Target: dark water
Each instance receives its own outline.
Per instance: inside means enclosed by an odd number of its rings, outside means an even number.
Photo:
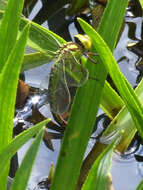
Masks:
[[[133,87],[136,86],[139,78],[139,74],[141,74],[141,70],[137,70],[136,67],[137,62],[143,58],[139,53],[141,48],[138,44],[142,42],[142,12],[136,4],[132,3],[128,9],[125,17],[125,21],[124,28],[116,48],[114,52],[114,55],[119,65],[121,70]],[[116,190],[134,190],[141,180],[143,176],[143,164],[135,161],[134,154],[130,154],[136,150],[136,146],[131,148],[126,156],[120,155],[114,153],[112,167],[111,171],[113,179],[113,183]],[[54,151],[49,150],[42,141],[40,148],[38,153],[28,186],[32,190],[43,178],[47,177],[51,162],[56,165],[57,158],[61,142],[60,140],[52,140]],[[64,38],[69,41],[73,38],[74,34],[78,33],[72,18],[66,18],[65,20],[61,20],[61,23],[63,23],[63,28],[67,27],[64,31],[64,33],[59,24],[56,29],[53,20],[56,19],[56,15],[49,15],[48,20],[49,27],[47,25],[47,21],[46,19],[42,25],[51,29],[59,34],[61,33]],[[51,65],[47,64],[39,67],[25,72],[25,82],[34,87],[40,87],[41,83],[50,71]],[[29,18],[42,23],[43,21],[36,16],[35,15],[39,14],[42,4],[39,0],[29,16]],[[26,144],[22,148],[18,153],[19,163],[21,161],[27,149],[33,140],[31,140]],[[41,108],[41,113],[48,117],[53,117],[46,106]],[[87,153],[91,149],[95,141],[92,138],[87,149]],[[142,147],[140,146],[136,153],[142,155],[143,151]],[[61,10],[55,14],[59,15],[63,15],[64,9],[60,9]],[[102,127],[102,123],[98,123],[99,131]],[[103,114],[102,110],[99,110],[99,115]],[[136,44],[133,46],[130,44],[132,43]]]

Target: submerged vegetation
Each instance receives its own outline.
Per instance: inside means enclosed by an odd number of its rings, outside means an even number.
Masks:
[[[47,101],[50,105],[55,117],[60,118],[66,127],[62,141],[61,147],[53,179],[50,179],[50,190],[67,190],[106,189],[111,189],[110,180],[110,170],[113,151],[115,149],[122,153],[128,148],[137,130],[142,139],[143,137],[143,130],[142,126],[143,120],[142,91],[142,80],[139,84],[135,91],[121,72],[112,53],[114,51],[121,29],[126,9],[129,2],[128,0],[120,0],[120,4],[115,0],[106,1],[106,6],[98,27],[94,25],[94,6],[91,8],[93,25],[92,26],[81,18],[77,19],[78,23],[88,38],[88,46],[83,43],[84,39],[77,35],[82,43],[79,45],[74,42],[67,42],[61,37],[55,33],[21,16],[24,11],[23,4],[28,1],[18,0],[11,0],[7,1],[2,1],[0,5],[1,10],[0,15],[1,22],[0,29],[0,85],[1,89],[0,98],[0,164],[0,190],[6,190],[8,174],[9,174],[10,160],[13,156],[30,138],[35,137],[33,142],[26,154],[20,167],[17,172],[10,190],[26,190],[28,181],[39,146],[45,132],[45,127],[50,122],[50,118],[40,122],[13,138],[13,122],[18,81],[20,72],[30,69],[54,60],[52,70],[49,76],[49,87],[48,80],[45,88],[48,95]],[[88,142],[93,130],[97,113],[100,106],[111,120],[110,123],[101,136],[99,141],[93,147],[92,151],[83,162],[83,159]],[[72,0],[69,14],[75,14],[90,2],[87,1],[76,1]],[[115,91],[106,80],[108,74],[109,74],[118,92]],[[70,91],[70,87],[76,87],[76,94],[72,98]],[[25,46],[28,46],[35,51],[31,53],[25,53]],[[70,112],[67,122],[63,116],[66,111]],[[70,1],[61,1],[58,6],[65,6]],[[136,189],[142,190],[142,181]]]

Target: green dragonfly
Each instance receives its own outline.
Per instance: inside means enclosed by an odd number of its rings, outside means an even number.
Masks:
[[[75,35],[75,39],[79,42],[78,43],[72,42],[68,42],[62,45],[59,45],[59,49],[54,53],[54,63],[51,70],[49,78],[48,93],[47,92],[48,102],[50,105],[52,111],[57,114],[62,114],[67,111],[71,103],[71,97],[69,89],[71,87],[79,87],[83,85],[87,81],[88,77],[88,70],[81,64],[80,60],[82,55],[86,53],[90,48],[91,46],[91,42],[88,36],[86,36],[78,34],[79,35]]]

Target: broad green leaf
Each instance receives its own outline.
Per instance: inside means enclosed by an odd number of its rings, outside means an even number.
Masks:
[[[16,94],[17,87],[20,70],[26,44],[26,42],[28,34],[29,25],[27,25],[23,31],[19,39],[15,45],[8,58],[7,62],[6,62],[1,74],[0,75],[0,86],[1,90],[0,97],[0,116],[1,114],[0,121],[0,152],[3,150],[6,145],[10,142],[12,138],[13,122],[15,104]],[[8,170],[3,173],[3,176],[0,177],[0,188],[1,190],[5,190],[6,180],[8,172]]]
[[[1,159],[0,167],[0,171],[4,171],[6,167],[6,165],[13,155],[18,151],[21,146],[25,144],[28,140],[38,133],[40,129],[50,121],[50,119],[46,119],[48,120],[43,121],[28,129],[17,136],[6,146],[0,154],[0,161]]]
[[[88,60],[87,65],[89,72],[89,78],[96,78],[100,81],[89,79],[84,86],[78,89],[75,97],[70,116],[66,130],[57,164],[52,186],[51,185],[51,190],[59,189],[60,190],[67,190],[65,189],[71,190],[75,189],[81,166],[83,158],[84,153],[87,145],[88,140],[90,136],[94,125],[99,104],[103,86],[104,86],[104,81],[106,77],[107,72],[103,64],[97,64],[95,65]],[[116,27],[117,33],[119,32],[121,24],[123,20],[125,10],[128,1],[121,0],[120,4],[115,0],[110,0],[110,3],[116,2],[112,8],[114,11],[114,13],[120,13],[118,14],[113,14],[114,19],[116,20],[116,16],[120,18],[117,24],[118,28]],[[102,19],[102,23],[105,19],[109,25],[104,28],[105,31],[103,35],[101,34],[106,40],[106,42],[111,39],[106,38],[106,34],[110,32],[112,28],[114,23],[111,23],[107,16]],[[113,48],[116,40],[116,35],[115,38],[112,38],[111,49]],[[121,9],[121,7],[124,11],[117,12]]]
[[[107,174],[109,173],[111,166],[112,157],[113,151],[117,141],[117,136],[116,139],[109,145],[108,146],[100,155],[97,159],[92,166],[86,179],[84,184],[83,185],[82,190],[96,190],[94,189],[102,190],[106,190],[108,185],[107,182]]]
[[[16,173],[16,175],[14,179],[13,183],[10,189],[11,190],[26,190],[27,185],[29,177],[30,177],[30,173],[31,173],[34,162],[38,151],[38,149],[44,133],[44,129],[45,128],[41,129],[39,133],[36,135],[35,139],[30,147],[27,152],[22,162],[20,167]]]
[[[0,60],[0,73],[2,70],[4,65],[7,60],[10,53],[15,44],[18,32],[19,25],[20,19],[21,14],[24,0],[20,0],[18,3],[17,0],[9,0],[8,3],[7,7],[5,11],[5,13],[0,26]]]

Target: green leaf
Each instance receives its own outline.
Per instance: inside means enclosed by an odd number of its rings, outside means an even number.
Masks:
[[[103,138],[105,138],[112,133],[114,133],[114,131],[123,130],[124,130],[124,133],[120,142],[117,147],[118,151],[122,152],[122,153],[127,149],[133,138],[137,130],[130,114],[126,107],[124,106],[120,111],[118,114],[112,121],[108,127],[104,132],[102,135]],[[143,98],[143,80],[141,80],[141,81],[135,90],[136,93],[140,101],[142,102]]]
[[[29,29],[29,25],[27,25],[24,30],[12,51],[8,59],[0,76],[0,85],[2,92],[1,90],[0,97],[0,103],[1,101],[0,108],[0,115],[1,113],[0,122],[0,127],[1,125],[0,132],[1,136],[0,137],[0,141],[1,147],[0,145],[0,150],[2,150],[5,145],[10,141],[12,133],[13,125],[13,121],[15,102],[17,86],[20,70],[25,48]]]
[[[117,1],[115,0],[112,0],[108,1],[108,6],[106,8],[106,12],[105,10],[101,21],[99,27],[98,32],[104,39],[104,40],[107,44],[111,51],[113,51],[117,42],[118,37],[121,29],[122,23],[123,25],[123,17],[125,13],[127,5],[128,5],[129,0],[120,0],[120,5],[118,4],[117,6]],[[108,21],[107,23],[107,19],[108,17]],[[106,29],[107,27],[107,31]]]
[[[11,190],[26,190],[27,185],[29,177],[30,177],[30,173],[31,173],[34,162],[38,151],[38,149],[44,133],[44,127],[36,136],[34,141],[28,150],[22,162],[20,167],[16,173],[16,175],[14,179],[13,183],[10,189]]]
[[[20,18],[20,15],[22,10],[23,2],[22,0],[18,2],[15,0],[9,0],[8,3],[7,7],[0,26],[0,73],[1,71],[0,78],[0,87],[1,91],[0,96],[0,115],[1,113],[0,122],[0,153],[4,147],[9,143],[12,137],[13,122],[14,110],[14,103],[16,94],[17,82],[16,80],[18,75],[19,75],[20,67],[22,60],[26,43],[28,32],[28,28],[26,27],[21,37],[17,43],[15,45],[17,36]],[[6,164],[7,168],[5,172],[1,171],[2,176],[1,174],[0,183],[0,188],[1,190],[5,190],[6,189],[8,170],[9,163]],[[15,52],[18,52],[18,56],[15,55]],[[10,72],[10,70],[14,71],[15,72]],[[16,59],[17,56],[20,59]],[[15,66],[13,65],[11,64],[15,64]]]
[[[112,121],[113,119],[122,108],[124,105],[124,103],[120,96],[119,96],[115,90],[111,87],[107,81],[106,81],[104,85],[104,87],[101,99],[100,106]]]
[[[143,190],[143,179],[139,184],[136,190]]]
[[[26,44],[26,42],[28,34],[29,25],[27,25],[23,31],[20,38],[19,39],[15,45],[8,58],[7,62],[6,62],[1,74],[0,75],[0,86],[1,90],[0,97],[0,116],[1,114],[0,121],[0,153],[6,145],[10,142],[12,138],[13,122],[15,103],[17,86],[20,70]],[[4,181],[5,183],[6,181],[8,170],[6,170],[0,180],[0,189],[3,190],[5,189]]]
[[[0,154],[0,158],[1,162],[0,167],[0,171],[4,171],[6,167],[7,162],[11,159],[11,158],[19,149],[22,145],[23,145],[31,138],[40,131],[42,127],[47,124],[50,120],[51,119],[47,119],[47,120],[41,122],[37,124],[31,128],[28,129],[15,137],[3,150]],[[0,173],[0,177],[1,175],[3,173]]]
[[[112,156],[114,148],[117,142],[117,137],[115,138],[113,142],[109,145],[108,146],[100,155],[97,159],[92,166],[86,179],[84,184],[83,185],[82,190],[93,190],[97,189],[100,190],[107,189],[108,184],[107,183],[107,175],[110,170],[111,166]]]
[[[139,0],[140,4],[143,10],[143,0]]]
[[[96,50],[102,62],[105,66],[109,72],[109,73],[125,103],[130,113],[141,136],[143,137],[143,130],[141,125],[143,122],[143,108],[141,103],[138,98],[133,89],[122,73],[121,73],[119,68],[110,50],[104,41],[100,36],[91,26],[81,19],[78,19],[80,23],[80,24],[86,33],[91,39]]]
[[[20,0],[18,3],[17,0],[9,0],[8,3],[7,7],[5,11],[4,18],[3,16],[2,22],[0,26],[0,60],[0,73],[2,70],[4,65],[7,60],[10,53],[15,44],[18,32],[19,25],[20,19],[21,14],[24,0]]]
[[[85,150],[94,125],[102,91],[107,73],[103,65],[97,64],[95,65],[88,60],[87,65],[89,73],[89,77],[91,77],[82,88],[78,88],[74,101],[71,112],[70,117],[68,121],[68,125],[66,129],[65,134],[62,145],[56,168],[56,170],[51,188],[51,190],[59,189],[60,190],[67,190],[65,189],[71,190],[75,189],[81,166]],[[121,0],[120,4],[115,0],[116,5],[114,9],[115,14],[121,5],[124,11],[128,1]],[[119,12],[119,15],[114,14],[113,16],[116,21],[116,17],[120,18],[118,25],[118,28],[116,28],[117,32],[119,31],[123,18],[124,14]],[[103,29],[108,33],[111,29],[114,23],[111,23],[108,17],[103,17],[109,25]],[[110,45],[114,46],[116,39],[112,39],[113,41]],[[102,36],[107,39],[105,41],[111,40],[106,38],[106,32]],[[91,79],[95,77],[100,81]],[[112,2],[112,0],[109,1]]]

